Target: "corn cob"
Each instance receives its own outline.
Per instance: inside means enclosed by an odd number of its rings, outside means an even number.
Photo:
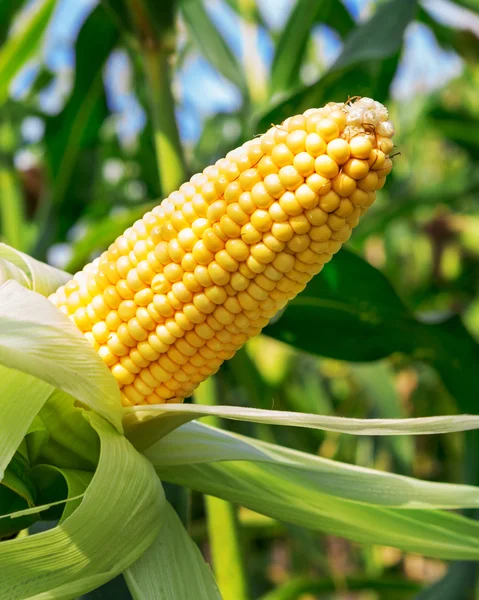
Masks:
[[[119,237],[110,248],[50,296],[51,301],[73,320],[108,366],[120,386],[124,406],[180,401],[189,395],[200,382],[213,373],[251,337],[257,335],[271,318],[307,285],[340,248],[384,184],[386,175],[390,172],[393,128],[385,106],[366,97],[347,103],[332,103],[290,118],[234,150],[192,178]]]

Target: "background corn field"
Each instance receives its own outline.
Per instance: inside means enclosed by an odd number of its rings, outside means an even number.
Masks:
[[[349,243],[275,323],[222,367],[215,379],[222,404],[365,418],[414,417],[477,412],[479,347],[479,12],[477,0],[257,0],[31,0],[0,0],[0,240],[73,273],[186,178],[269,126],[310,107],[362,94],[386,103],[397,130],[393,173]],[[354,599],[464,600],[478,598],[475,562],[449,563],[381,546],[365,546],[290,526],[242,509],[238,510],[250,597],[267,600]],[[223,428],[336,460],[435,481],[478,484],[478,433],[414,437],[358,437],[330,432],[227,421]],[[210,555],[202,499],[193,493],[189,531],[208,559]],[[130,598],[120,578],[87,597]]]

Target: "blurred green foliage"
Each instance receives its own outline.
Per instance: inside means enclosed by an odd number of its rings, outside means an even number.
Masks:
[[[47,65],[42,63],[28,92],[15,100],[7,95],[15,76],[38,52],[56,2],[41,0],[31,6],[21,0],[2,0],[0,10],[0,239],[43,260],[57,244],[68,244],[65,263],[70,271],[80,268],[164,195],[167,166],[158,155],[158,121],[150,111],[152,84],[143,66],[151,48],[164,55],[173,75],[187,59],[199,52],[217,72],[237,88],[241,101],[238,110],[204,119],[199,140],[184,144],[179,159],[190,174],[207,166],[238,144],[292,114],[329,101],[345,101],[349,96],[366,95],[387,103],[397,129],[395,167],[377,202],[358,228],[351,242],[268,329],[221,369],[218,379],[223,403],[361,417],[401,417],[477,411],[479,348],[479,65],[479,39],[472,33],[437,21],[424,4],[414,0],[377,1],[369,18],[356,22],[340,0],[295,0],[282,31],[270,30],[255,0],[228,0],[227,5],[238,14],[243,55],[237,56],[207,11],[208,0],[184,0],[159,2],[106,1],[95,6],[81,25],[76,41],[73,83],[58,114],[45,114],[40,99],[53,77]],[[466,600],[474,597],[475,565],[447,565],[383,548],[362,548],[341,540],[282,525],[244,510],[239,513],[247,549],[247,567],[253,595],[274,600],[322,598],[414,598],[433,599]],[[390,469],[433,480],[477,482],[478,439],[475,434],[408,439],[358,438],[330,433],[229,422],[226,427],[302,450],[369,467]],[[391,95],[392,84],[401,69],[405,32],[414,21],[427,28],[439,45],[462,58],[462,73],[439,89],[396,101]],[[120,138],[104,84],[104,68],[113,50],[123,49],[131,61],[131,90],[149,118],[132,141]],[[343,47],[337,59],[327,66],[315,50],[313,34],[318,25],[331,27]],[[20,134],[22,124],[33,115],[45,123],[44,136],[26,145]],[[274,54],[270,71],[258,64],[257,43],[260,30],[271,38]],[[203,507],[194,496],[192,532],[206,551]],[[174,121],[174,110],[161,88],[152,103]],[[477,12],[475,0],[457,1],[449,4]],[[27,149],[34,158],[26,167],[17,157]],[[135,4],[147,12],[130,19]],[[319,75],[311,81],[303,75],[309,71]],[[29,482],[21,482],[27,495]]]

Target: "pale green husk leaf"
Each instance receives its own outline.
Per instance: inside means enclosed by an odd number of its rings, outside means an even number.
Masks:
[[[161,484],[149,462],[136,452],[129,442],[108,423],[95,414],[85,413],[88,419],[100,437],[101,451],[97,470],[77,510],[54,529],[31,536],[2,542],[0,546],[0,600],[18,600],[22,598],[74,598],[108,581],[136,561],[157,537],[164,520],[165,500]]]
[[[287,426],[294,426],[359,435],[412,435],[435,434],[479,429],[479,415],[458,415],[397,419],[360,419],[284,411],[265,410],[247,407],[194,405],[172,403],[153,406],[138,406],[126,408],[123,423],[128,436],[137,448],[142,449],[181,425],[195,419],[212,415],[228,419]]]
[[[24,287],[31,288],[30,282],[24,271],[18,267],[13,263],[0,257],[0,285],[9,280],[14,280]],[[1,253],[1,243],[0,245],[0,255]]]
[[[170,434],[145,452],[162,479],[228,500],[279,520],[349,538],[363,543],[382,544],[446,559],[462,559],[477,560],[479,556],[479,524],[463,517],[434,509],[448,507],[479,506],[479,491],[471,486],[426,483],[413,479],[339,463],[232,434],[196,423],[186,425]]]
[[[47,400],[51,394],[53,389],[51,385],[34,377],[6,367],[0,364],[0,421],[1,425],[0,432],[0,482],[3,478],[5,469],[25,436],[33,420]],[[3,331],[0,339],[3,338]]]
[[[135,600],[198,600],[221,600],[220,594],[210,568],[205,562],[198,548],[188,535],[176,513],[168,503],[165,512],[166,517],[165,524],[155,541],[145,553],[123,573],[130,591]]]
[[[96,469],[100,451],[98,436],[84,418],[82,409],[75,406],[73,398],[61,390],[56,389],[42,408],[37,418],[28,432],[26,442],[28,450],[28,456],[32,464],[39,465],[52,465],[64,469],[82,470],[92,472]]]
[[[0,520],[8,518],[12,518],[11,519],[35,514],[39,513],[55,506],[63,505],[67,505],[70,503],[76,503],[83,498],[83,493],[66,499],[36,506],[28,509],[20,510],[0,516]]]
[[[455,508],[479,508],[479,488],[467,485],[437,483],[424,481],[409,477],[340,462],[271,444],[198,423],[190,423],[179,428],[143,452],[156,468],[236,461],[252,461],[256,463],[266,463],[291,473],[299,471],[300,477],[307,476],[310,485],[323,493],[365,503],[395,507],[420,509]]]
[[[37,260],[3,243],[0,243],[0,259],[9,263],[18,269],[17,271],[12,271],[15,275],[11,277],[23,285],[25,280],[28,285],[24,285],[46,297],[54,292],[59,287],[71,279],[71,275],[47,264]],[[25,279],[20,282],[18,270],[22,272]],[[0,284],[4,282],[7,278],[6,276],[3,281],[0,276]]]

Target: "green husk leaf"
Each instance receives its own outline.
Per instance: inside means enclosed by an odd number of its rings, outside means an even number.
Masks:
[[[132,565],[123,573],[131,594],[135,600],[169,600],[173,599],[178,600],[220,600],[221,598],[212,573],[195,544],[187,534],[178,516],[170,504],[166,505],[165,524],[155,541],[139,560]]]
[[[33,519],[30,515],[15,515],[15,518],[4,518],[11,513],[34,507],[36,494],[31,475],[29,466],[26,460],[17,452],[6,469],[3,480],[0,484],[0,538],[14,534],[27,527],[37,519],[36,515]],[[38,511],[33,509],[34,513]]]
[[[40,454],[43,448],[49,439],[49,433],[47,428],[40,417],[37,414],[34,418],[28,430],[24,441],[27,452],[28,459],[32,464],[35,463],[36,459]]]
[[[18,453],[16,453],[10,462],[5,472],[4,478],[0,484],[10,489],[25,499],[31,507],[35,502],[35,488],[31,478],[30,467],[23,457]]]
[[[140,449],[145,448],[153,442],[183,424],[195,419],[213,415],[227,419],[288,426],[294,426],[359,435],[417,435],[445,433],[457,431],[465,431],[479,428],[479,415],[457,415],[398,419],[359,419],[283,411],[268,410],[245,407],[192,405],[172,403],[154,406],[138,406],[125,408],[124,425],[129,439]]]
[[[90,471],[94,471],[98,462],[100,447],[98,437],[95,432],[85,420],[84,416],[84,410],[74,405],[74,399],[63,391],[57,389],[52,394],[38,415],[38,420],[40,432],[29,431],[26,437],[26,443],[31,464],[35,466],[46,464],[55,466],[61,469]]]
[[[4,513],[7,515],[26,509],[30,506],[23,496],[18,494],[10,488],[3,485],[0,485],[0,513]],[[30,515],[26,515],[15,518],[0,518],[0,540],[4,537],[10,536],[25,528],[29,527],[37,518]]]
[[[100,417],[91,412],[84,414],[101,439],[101,452],[98,467],[80,505],[74,513],[53,529],[33,536],[5,541],[0,546],[0,586],[2,600],[16,600],[20,598],[74,598],[110,580],[137,560],[156,538],[163,523],[165,500],[161,484],[149,462],[138,454],[128,441],[109,424]]]
[[[367,544],[383,544],[444,559],[478,560],[479,556],[479,523],[454,514],[425,508],[440,504],[446,497],[456,505],[463,502],[463,486],[432,484],[379,472],[374,475],[370,470],[329,462],[328,466],[319,458],[222,432],[211,430],[206,435],[206,427],[189,424],[186,437],[180,428],[145,453],[155,464],[158,473],[164,480],[230,501],[281,521],[343,537]],[[170,452],[178,445],[178,436],[190,438],[190,464],[166,466]],[[199,464],[194,456],[205,449],[205,440],[208,445],[209,461]],[[476,488],[469,488],[470,498],[474,504],[478,501]],[[241,452],[233,452],[230,435],[239,443]],[[222,437],[213,458],[212,443]],[[401,498],[386,497],[393,490],[401,494]],[[193,428],[202,435],[195,441]],[[423,506],[421,510],[409,508],[405,506]],[[268,454],[268,461],[263,460],[265,449]],[[402,507],[391,507],[401,501]],[[352,477],[346,477],[346,472],[353,473]]]
[[[46,520],[53,521],[58,520],[63,521],[79,507],[80,501],[89,485],[93,476],[93,472],[84,471],[73,469],[61,468],[47,464],[41,464],[32,469],[32,478],[36,485],[38,510],[42,512],[42,518]]]
[[[14,280],[24,287],[30,288],[30,283],[27,277],[23,271],[11,262],[5,259],[0,257],[0,285],[9,280]],[[1,247],[0,252],[1,254]]]
[[[16,282],[10,281],[0,286],[0,329],[2,333],[0,340],[0,363],[37,377],[65,391],[106,418],[120,430],[122,409],[118,385],[105,364],[71,321],[47,300],[36,293],[25,289]]]
[[[21,443],[34,419],[52,392],[52,387],[45,382],[39,380],[34,377],[0,365],[0,422],[2,426],[0,430],[0,482],[3,478],[4,471]]]
[[[66,519],[77,509],[84,494],[90,484],[93,477],[93,473],[84,471],[69,469],[58,469],[65,479],[68,490],[68,496],[65,501],[66,503],[61,518],[61,522]]]
[[[176,430],[146,450],[144,454],[157,469],[225,462],[249,461],[259,465],[258,470],[265,469],[278,474],[284,471],[290,481],[305,481],[312,490],[343,499],[388,507],[398,507],[411,509],[462,508],[479,507],[479,488],[472,486],[429,482],[391,473],[356,466],[297,451],[228,432],[198,423],[191,423]]]
[[[11,518],[16,518],[24,516],[35,515],[40,512],[45,511],[53,507],[68,504],[66,503],[77,502],[83,498],[83,494],[78,495],[73,497],[37,506],[27,509],[14,512],[7,515],[1,515],[0,519]]]

